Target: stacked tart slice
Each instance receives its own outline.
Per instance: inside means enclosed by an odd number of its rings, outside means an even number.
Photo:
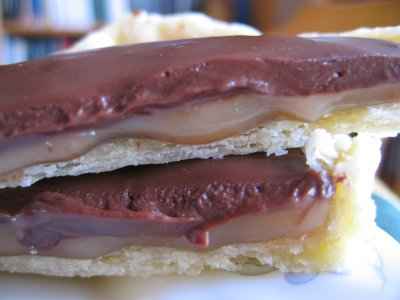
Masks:
[[[342,269],[352,244],[374,228],[374,207],[369,198],[373,186],[374,174],[380,158],[380,142],[376,136],[394,135],[400,127],[400,47],[394,43],[370,39],[340,37],[299,38],[256,36],[225,37],[189,39],[121,46],[55,56],[0,68],[0,237],[0,270],[62,276],[195,274],[207,269],[217,269],[241,272],[277,268],[283,271],[325,271]]]

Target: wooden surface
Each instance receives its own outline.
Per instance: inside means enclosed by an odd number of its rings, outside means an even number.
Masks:
[[[263,31],[287,34],[294,34],[302,32],[318,31],[319,32],[333,32],[344,31],[360,27],[370,26],[371,27],[395,25],[400,24],[400,0],[363,0],[352,0],[344,1],[322,0],[318,1],[304,0],[293,1],[289,0],[254,0],[252,10],[254,15],[255,25],[259,27]]]
[[[374,192],[380,195],[386,199],[390,202],[392,202],[396,203],[396,206],[400,205],[400,198],[398,194],[397,194],[381,180],[377,178],[374,190]]]

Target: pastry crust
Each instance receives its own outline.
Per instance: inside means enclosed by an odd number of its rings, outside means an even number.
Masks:
[[[315,123],[307,123],[291,121],[275,121],[264,126],[253,129],[243,134],[208,144],[198,145],[180,145],[149,140],[131,138],[115,140],[98,146],[84,155],[72,160],[54,163],[49,163],[32,166],[0,178],[0,188],[22,186],[29,186],[42,179],[61,176],[76,176],[87,173],[98,173],[115,170],[123,167],[150,164],[159,164],[196,158],[221,158],[228,155],[243,155],[258,152],[264,152],[268,155],[274,154],[279,155],[285,154],[288,148],[303,148],[314,129],[323,128],[333,134],[347,134],[352,132],[365,133],[379,137],[395,136],[400,128],[400,104],[387,104],[360,109],[348,110],[327,116]]]
[[[86,277],[104,275],[119,275],[146,276],[173,274],[195,275],[210,269],[249,273],[263,271],[274,268],[284,271],[298,272],[337,271],[346,267],[349,242],[361,241],[374,226],[375,208],[369,198],[372,191],[374,176],[380,157],[380,140],[360,135],[352,140],[346,135],[333,136],[322,130],[317,130],[311,136],[305,150],[308,164],[313,168],[322,172],[327,170],[336,176],[345,177],[336,186],[337,191],[331,202],[329,215],[325,225],[314,232],[297,238],[283,238],[261,243],[229,245],[211,251],[197,252],[158,247],[144,247],[132,246],[96,259],[74,259],[34,256],[0,257],[0,271],[24,273],[33,273],[57,276],[81,276]]]

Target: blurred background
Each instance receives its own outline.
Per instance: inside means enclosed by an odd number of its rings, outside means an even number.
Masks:
[[[325,32],[343,31],[365,26],[387,26],[400,24],[400,0],[247,0],[0,0],[0,29],[2,40],[1,63],[10,63],[44,56],[49,53],[66,47],[87,33],[105,24],[116,20],[125,14],[138,10],[143,10],[165,14],[192,11],[203,12],[218,19],[249,24],[265,32],[275,32],[292,35],[297,33],[314,31]]]
[[[0,0],[0,64],[13,63],[45,56],[52,52],[60,50],[69,46],[86,34],[135,10],[143,10],[166,14],[191,11],[203,12],[218,19],[249,24],[267,33],[278,33],[288,35],[294,35],[301,32],[333,32],[349,30],[360,27],[370,27],[400,25],[400,0]],[[384,159],[379,171],[379,175],[385,183],[400,194],[400,140],[392,138],[386,141],[383,149]]]

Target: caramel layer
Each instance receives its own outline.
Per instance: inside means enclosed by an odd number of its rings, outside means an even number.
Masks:
[[[147,138],[180,144],[204,144],[232,136],[262,125],[274,120],[286,119],[313,122],[330,113],[348,108],[385,103],[396,102],[400,97],[400,84],[387,84],[376,87],[347,91],[338,93],[303,97],[276,97],[261,95],[245,95],[216,100],[191,102],[174,108],[164,109],[154,109],[151,113],[144,115],[139,115],[103,126],[57,133],[50,135],[43,134],[11,139],[0,143],[0,176],[25,167],[42,163],[63,161],[81,156],[97,145],[116,138],[127,137]]]
[[[0,247],[0,255],[13,255],[37,252],[42,255],[73,257],[94,257],[114,251],[128,245],[141,245],[164,246],[197,250],[213,248],[234,243],[261,242],[281,237],[296,236],[307,233],[323,224],[329,209],[329,199],[334,195],[335,185],[330,176],[317,174],[306,166],[304,155],[299,152],[293,151],[283,157],[267,157],[263,154],[224,158],[220,160],[195,160],[156,166],[131,167],[109,173],[50,179],[42,181],[32,187],[0,190],[0,236],[2,240]]]

